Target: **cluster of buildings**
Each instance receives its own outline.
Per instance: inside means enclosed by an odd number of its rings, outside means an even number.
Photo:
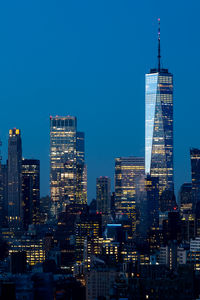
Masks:
[[[85,160],[85,134],[77,130],[77,119],[73,116],[50,116],[50,196],[40,198],[40,161],[35,159],[24,159],[22,155],[21,130],[12,128],[9,132],[7,164],[0,164],[0,299],[15,299],[19,300],[44,299],[130,300],[149,299],[197,299],[200,294],[199,284],[200,280],[200,149],[190,148],[191,172],[191,182],[182,184],[177,200],[174,193],[173,142],[173,75],[161,67],[160,60],[160,30],[158,36],[158,66],[146,74],[145,91],[145,157],[116,157],[115,162],[115,189],[111,192],[111,178],[103,176],[96,179],[96,199],[87,200],[87,168]]]

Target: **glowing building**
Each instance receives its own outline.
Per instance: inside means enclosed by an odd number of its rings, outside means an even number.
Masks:
[[[55,117],[50,117],[50,184],[51,190],[52,212],[53,216],[57,217],[59,213],[65,210],[66,205],[74,203],[82,204],[86,204],[87,200],[87,175],[85,163],[84,140],[84,133],[80,132],[77,132],[77,121],[75,116],[67,116],[63,117],[57,116]]]
[[[173,191],[174,186],[173,177],[173,75],[166,69],[160,68],[160,29],[159,27],[158,36],[158,68],[155,69],[151,69],[149,74],[146,74],[145,81],[145,173],[155,177],[159,177],[159,195],[165,190],[169,190]]]
[[[144,190],[144,158],[140,157],[121,157],[115,159],[115,208],[117,215],[126,214],[132,221],[133,231],[135,231],[136,225],[136,199],[140,192]]]
[[[12,226],[16,226],[22,219],[22,210],[21,187],[21,174],[22,154],[22,150],[21,133],[19,129],[14,128],[14,129],[9,130],[8,151],[8,217],[9,225]]]
[[[55,117],[50,117],[50,182],[51,192],[52,210],[52,214],[57,217],[58,213],[62,211],[67,203],[75,202],[76,170],[76,133],[77,121],[75,117],[69,116],[63,117],[57,116]]]

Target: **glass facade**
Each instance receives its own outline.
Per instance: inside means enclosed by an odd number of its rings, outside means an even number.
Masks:
[[[132,230],[135,231],[136,227],[136,198],[139,193],[144,190],[144,158],[140,157],[122,157],[115,159],[115,208],[117,214],[126,214],[132,221]]]
[[[110,190],[111,182],[110,178],[105,176],[102,176],[96,179],[96,194],[97,208],[97,212],[104,214],[110,214],[111,206],[111,192]]]
[[[174,186],[173,181],[173,75],[166,69],[162,69],[158,72],[156,68],[155,70],[151,70],[149,74],[146,74],[145,83],[145,173],[159,178],[159,195],[165,190],[173,190]]]
[[[85,137],[83,132],[77,132],[77,121],[75,116],[69,116],[63,117],[57,116],[55,117],[50,117],[50,176],[51,196],[52,206],[51,210],[53,216],[57,217],[59,213],[65,210],[66,205],[71,203],[82,204],[87,204],[87,168],[85,164],[85,149],[84,145],[85,141]]]
[[[70,116],[62,117],[57,116],[55,117],[50,117],[50,182],[51,190],[52,212],[53,215],[58,216],[58,213],[62,211],[67,203],[71,203],[75,201],[76,185],[76,130],[77,122],[75,117]]]

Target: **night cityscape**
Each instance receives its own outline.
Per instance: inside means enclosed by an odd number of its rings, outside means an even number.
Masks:
[[[200,45],[197,41],[198,25],[191,34],[194,45],[188,42],[187,29],[193,31],[189,21],[198,22],[191,14],[197,15],[200,4],[193,7],[182,6],[188,17],[188,24],[184,25],[185,43],[180,45],[187,52],[195,54],[189,63],[185,57],[182,70],[178,70],[179,55],[175,49],[180,41],[172,30],[179,7],[176,3],[172,11],[164,6],[157,8],[157,1],[151,6],[145,1],[145,9],[139,4],[113,2],[109,4],[94,4],[89,0],[83,4],[78,1],[74,4],[53,1],[27,4],[24,0],[19,5],[13,4],[11,11],[4,3],[1,11],[0,34],[2,45],[0,64],[0,96],[2,101],[0,127],[0,300],[157,300],[200,300],[200,169],[199,104],[195,105],[192,99],[194,95],[198,98],[198,77],[199,61],[194,64]],[[139,30],[140,15],[143,9],[147,19]],[[134,39],[125,45],[124,40],[133,32]],[[139,55],[131,61],[132,49]],[[157,18],[153,12],[155,8],[162,13]]]

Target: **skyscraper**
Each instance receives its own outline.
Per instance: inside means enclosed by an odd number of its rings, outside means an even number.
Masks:
[[[185,183],[181,185],[179,192],[179,202],[180,210],[182,213],[185,212],[191,212],[193,208],[192,185],[191,183]]]
[[[40,161],[35,159],[23,159],[22,162],[22,194],[23,214],[23,218],[24,228],[28,230],[28,225],[33,224],[38,224],[39,222],[39,215],[40,193]]]
[[[145,179],[145,186],[147,201],[147,227],[148,229],[153,227],[157,228],[159,225],[159,181],[157,177],[151,177],[150,175],[146,175],[148,176]]]
[[[52,214],[57,217],[58,213],[62,211],[67,203],[75,202],[76,172],[76,134],[77,122],[76,117],[70,116],[63,117],[57,116],[55,117],[50,117],[50,182],[51,192],[52,210]]]
[[[50,117],[50,182],[51,190],[52,214],[56,217],[64,210],[66,205],[74,203],[79,204],[86,204],[87,200],[87,171],[85,163],[84,134],[83,132],[77,132],[77,121],[75,116],[67,116],[63,117],[57,116],[55,117]]]
[[[145,81],[145,173],[159,178],[159,194],[161,195],[164,190],[168,190],[173,191],[174,186],[173,175],[173,75],[166,69],[161,68],[160,61],[161,57],[160,52],[160,21],[159,19],[158,42],[158,68],[150,70],[150,73],[146,74]]]
[[[132,220],[133,232],[136,227],[136,202],[138,194],[142,191],[144,191],[144,158],[140,157],[121,157],[115,159],[115,209],[117,214],[125,214]]]
[[[21,182],[21,172],[22,154],[22,150],[21,133],[19,129],[14,128],[14,129],[9,130],[8,151],[8,221],[11,226],[17,224],[22,220],[22,215]]]
[[[109,177],[105,176],[102,176],[96,179],[96,194],[97,208],[97,212],[104,214],[109,215],[111,210],[111,193],[110,188],[111,182]]]
[[[200,202],[200,149],[195,148],[191,148],[193,149],[190,149],[191,169],[192,184],[192,188],[193,200],[194,208],[196,207],[196,203]]]
[[[87,168],[85,162],[85,136],[84,132],[77,132],[76,139],[76,186],[76,203],[79,204],[86,204],[87,202]]]

